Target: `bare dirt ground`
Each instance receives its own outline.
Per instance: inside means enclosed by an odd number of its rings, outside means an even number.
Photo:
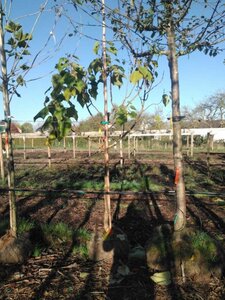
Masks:
[[[112,256],[106,260],[94,261],[73,254],[71,250],[73,245],[69,244],[62,249],[54,250],[46,248],[39,257],[31,257],[21,265],[0,265],[0,299],[9,300],[75,299],[114,300],[122,299],[141,300],[147,299],[164,300],[196,299],[221,300],[225,299],[225,283],[223,278],[218,278],[212,274],[210,280],[204,278],[204,273],[201,279],[187,278],[185,283],[180,273],[173,277],[170,285],[166,286],[158,285],[153,282],[145,260],[136,262],[127,260],[122,260]],[[61,193],[43,193],[33,192],[26,195],[18,193],[17,197],[18,211],[19,216],[33,220],[38,223],[50,223],[65,222],[75,229],[84,228],[92,232],[102,227],[103,205],[102,195],[96,194],[79,194],[65,191]],[[112,208],[113,224],[121,229],[127,236],[131,247],[144,246],[149,238],[153,229],[160,224],[173,224],[175,208],[175,196],[164,193],[145,193],[133,195],[123,195],[113,194],[112,199]],[[189,226],[200,228],[214,237],[220,237],[221,247],[224,252],[225,224],[225,211],[224,206],[219,206],[208,196],[200,198],[193,195],[187,195],[187,221]],[[62,169],[62,176],[70,163],[68,159],[72,154],[67,152],[63,154],[54,154],[55,164],[64,164],[57,167],[58,172]],[[1,218],[7,218],[8,214],[7,194],[2,191],[0,213]],[[32,159],[36,161],[40,168],[46,168],[47,163],[40,154],[41,161],[37,159],[37,155],[29,153],[26,162],[30,164]],[[79,168],[89,171],[90,165],[96,163],[86,155],[79,162]],[[186,163],[200,169],[203,177],[207,171],[206,165],[200,161],[187,160]],[[210,163],[219,164],[223,170],[224,155],[216,155]],[[216,192],[224,193],[224,182],[219,182],[215,187]],[[165,190],[173,189],[173,180],[170,173]],[[16,157],[17,169],[23,168],[21,156]],[[168,172],[172,169],[172,158],[167,156]],[[145,159],[151,164],[149,157]],[[205,161],[204,154],[201,161]],[[20,179],[26,181],[26,177]],[[45,179],[39,177],[40,181]],[[49,184],[45,182],[45,187]]]

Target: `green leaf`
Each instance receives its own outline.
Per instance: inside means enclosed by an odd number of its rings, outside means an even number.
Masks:
[[[48,107],[45,107],[39,111],[38,114],[35,115],[34,120],[35,122],[38,118],[42,118],[43,119],[48,115],[49,111]]]
[[[25,85],[25,81],[21,75],[19,75],[16,80],[19,86],[20,85],[22,86]]]
[[[56,64],[55,68],[60,72],[66,68],[68,67],[69,60],[68,59],[68,58],[63,57],[61,58],[60,58],[58,63]]]
[[[85,88],[86,87],[86,83],[82,80],[80,80],[76,82],[76,88],[79,93],[83,93],[82,92]]]
[[[165,107],[166,106],[167,106],[170,101],[170,97],[166,94],[163,94],[162,97],[162,101]]]
[[[21,29],[22,26],[18,23],[14,23],[13,21],[10,21],[6,24],[5,29],[6,31],[12,33],[13,33]]]
[[[102,60],[100,59],[96,59],[92,61],[88,68],[88,72],[91,74],[93,71],[95,75],[102,70],[103,66]]]
[[[25,64],[24,64],[19,67],[23,70],[27,70],[31,68]]]
[[[142,79],[143,79],[143,75],[137,70],[135,70],[130,76],[130,82],[134,84],[135,84]]]
[[[23,50],[22,54],[25,55],[30,55],[30,52],[26,49],[24,50]]]
[[[69,118],[74,118],[76,121],[78,118],[77,110],[76,110],[74,105],[70,104],[73,106],[70,106],[70,107],[66,109],[66,116]]]
[[[70,89],[68,88],[66,88],[63,94],[65,98],[65,100],[68,100],[66,101],[70,100],[70,99],[72,96],[73,95]]]
[[[24,41],[23,36],[23,31],[21,28],[20,30],[14,33],[14,36],[16,40],[20,42],[20,41]]]
[[[116,47],[114,46],[112,46],[109,48],[106,49],[111,53],[115,55],[117,55],[118,51]]]
[[[100,45],[98,41],[96,41],[93,48],[93,52],[97,55],[100,47]]]

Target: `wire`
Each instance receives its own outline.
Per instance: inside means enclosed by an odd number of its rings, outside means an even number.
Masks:
[[[64,192],[70,193],[74,193],[80,195],[90,194],[105,195],[105,194],[116,195],[116,194],[123,195],[162,195],[162,194],[170,196],[175,196],[176,192],[172,190],[170,191],[153,192],[153,191],[136,192],[132,191],[112,191],[108,192],[102,191],[88,191],[72,189],[42,189],[16,188],[12,189],[4,188],[0,188],[0,192],[6,192],[10,191],[21,192],[32,192],[45,193],[66,193]],[[199,195],[204,195],[212,197],[218,196],[222,197],[225,196],[225,193],[202,192],[194,192],[186,191],[186,196]]]

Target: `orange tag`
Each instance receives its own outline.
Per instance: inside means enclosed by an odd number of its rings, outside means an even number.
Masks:
[[[176,169],[175,178],[175,185],[177,185],[179,181],[180,175],[180,169],[178,168]]]
[[[9,146],[8,145],[9,141],[8,136],[8,134],[6,134],[5,139],[5,145]]]

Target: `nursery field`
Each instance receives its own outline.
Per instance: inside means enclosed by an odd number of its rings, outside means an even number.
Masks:
[[[112,153],[110,163],[111,191],[111,207],[113,222],[113,229],[107,236],[103,231],[103,220],[104,204],[103,200],[104,176],[104,166],[102,156],[100,152],[77,151],[74,159],[72,150],[51,151],[51,165],[45,151],[26,151],[26,158],[23,151],[15,150],[15,157],[17,208],[19,235],[21,239],[28,233],[30,237],[29,254],[27,259],[19,264],[0,264],[0,299],[8,300],[61,299],[77,299],[112,300],[123,299],[140,300],[150,299],[161,300],[200,299],[220,300],[225,299],[225,259],[224,255],[225,237],[225,153],[219,153],[197,153],[194,157],[184,156],[187,209],[187,229],[183,237],[185,242],[181,248],[186,260],[177,265],[177,246],[170,237],[176,208],[172,152],[162,151],[140,152],[130,157],[125,153],[122,160],[118,153]],[[8,226],[9,212],[7,193],[1,181],[0,232],[1,236],[5,234]],[[163,259],[157,256],[157,251],[152,252],[152,244],[155,240]],[[168,277],[157,281],[156,277],[161,272]]]

